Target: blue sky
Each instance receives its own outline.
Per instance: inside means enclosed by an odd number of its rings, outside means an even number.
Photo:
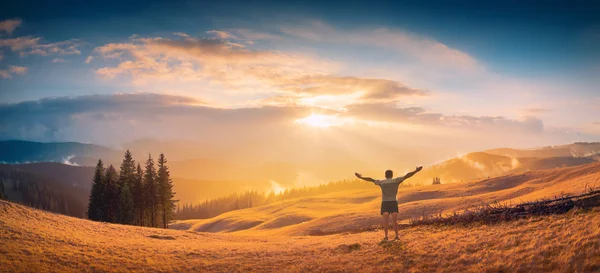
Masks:
[[[129,93],[145,101],[145,94],[180,96],[185,103],[181,107],[201,106],[224,110],[280,107],[324,112],[339,120],[333,124],[391,124],[397,126],[458,128],[465,131],[489,134],[496,130],[524,133],[531,139],[543,137],[547,144],[581,140],[600,140],[600,49],[600,5],[592,1],[400,1],[387,2],[367,1],[261,1],[249,3],[238,1],[199,2],[191,1],[91,1],[8,1],[0,12],[0,53],[0,101],[15,118],[0,131],[0,137],[52,141],[60,140],[97,141],[84,135],[56,133],[66,128],[57,128],[54,122],[40,123],[25,117],[31,113],[19,107],[33,101],[66,96],[76,99],[87,98],[91,95],[116,96]],[[73,120],[83,113],[61,113],[68,117],[63,126],[83,126]],[[110,141],[114,143],[151,136],[129,135]],[[136,119],[117,111],[121,121]],[[514,144],[500,141],[485,144],[491,146]]]

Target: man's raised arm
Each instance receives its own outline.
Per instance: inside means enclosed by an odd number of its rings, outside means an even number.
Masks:
[[[359,173],[355,173],[355,176],[358,177],[358,178],[366,181],[376,183],[374,182],[377,181],[372,178],[368,177],[364,177],[360,174]]]
[[[415,171],[407,173],[403,178],[403,180],[407,179],[411,177],[418,172],[422,170],[422,168],[424,167],[421,166],[417,167]]]

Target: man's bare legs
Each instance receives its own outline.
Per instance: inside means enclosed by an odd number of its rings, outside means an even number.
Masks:
[[[385,236],[386,240],[388,237],[389,219],[389,214],[388,212],[384,212],[383,215],[383,224]]]
[[[398,214],[399,213],[396,212],[392,213],[392,222],[394,229],[396,237],[397,238],[399,233],[399,229],[397,220],[398,218]],[[387,238],[387,233],[386,236]]]

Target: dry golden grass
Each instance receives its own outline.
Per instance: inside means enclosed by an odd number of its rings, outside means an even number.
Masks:
[[[232,212],[212,219],[183,221],[171,226],[183,230],[165,230],[100,223],[44,212],[0,200],[0,272],[103,272],[107,271],[164,272],[454,272],[600,272],[600,211],[582,212],[575,211],[564,215],[534,218],[492,225],[479,225],[440,227],[425,226],[402,228],[400,242],[381,246],[377,243],[382,239],[382,231],[346,233],[379,223],[379,191],[374,187],[373,191],[351,191],[291,200],[277,204]],[[479,205],[483,202],[531,200],[563,193],[582,193],[586,184],[593,185],[600,177],[600,163],[585,166],[525,173],[470,183],[409,188],[402,188],[399,194],[401,217],[405,219],[425,213],[445,212]],[[302,236],[310,233],[338,233],[324,236]],[[196,232],[209,231],[220,233]]]
[[[358,190],[338,192],[317,196],[293,199],[271,205],[229,212],[210,219],[181,221],[170,226],[175,229],[208,232],[232,232],[245,235],[304,235],[327,234],[362,231],[380,225],[381,219],[378,213],[380,206],[380,189],[374,185],[372,190]],[[411,219],[421,216],[459,211],[495,202],[520,203],[563,194],[580,194],[586,191],[586,185],[600,187],[600,163],[580,166],[528,172],[500,177],[474,182],[413,187],[401,187],[398,194],[400,220],[406,222]]]
[[[529,219],[489,226],[483,225],[456,227],[419,227],[402,229],[400,243],[380,246],[381,232],[369,232],[320,236],[249,236],[227,233],[201,233],[186,231],[153,229],[100,223],[39,211],[0,200],[0,272],[123,272],[127,271],[140,272],[401,272],[578,272],[600,272],[600,211],[582,213],[572,212],[565,215]]]

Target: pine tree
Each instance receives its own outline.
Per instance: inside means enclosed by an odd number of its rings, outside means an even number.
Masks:
[[[113,223],[117,223],[117,214],[119,201],[118,180],[118,175],[115,168],[111,165],[106,169],[105,182],[105,187],[106,187],[104,192],[105,196],[104,200],[105,214],[104,213],[105,218],[104,221]]]
[[[235,202],[233,210],[238,210],[240,209],[239,198],[236,197],[236,202]]]
[[[127,150],[124,156],[120,169],[118,184],[117,188],[119,199],[119,208],[117,212],[117,219],[118,223],[127,224],[132,224],[133,218],[129,215],[133,213],[133,208],[128,208],[130,202],[133,207],[133,199],[131,191],[135,182],[136,178],[136,168],[135,161],[133,160],[131,152]],[[125,192],[125,187],[127,189]]]
[[[155,169],[154,162],[150,154],[146,163],[144,177],[144,187],[145,185],[144,193],[144,200],[147,206],[150,218],[150,222],[149,226],[156,227],[157,213],[157,209],[158,203],[157,196],[156,173]]]
[[[96,221],[102,221],[104,212],[102,208],[105,188],[104,185],[104,172],[105,172],[102,160],[98,160],[93,179],[93,182],[89,200],[88,210],[87,213],[88,219]]]
[[[162,214],[162,220],[163,228],[167,229],[169,221],[172,219],[174,212],[175,206],[173,198],[174,196],[173,187],[173,183],[170,177],[170,173],[167,166],[166,167],[167,160],[164,154],[161,153],[158,160],[157,184],[158,186],[158,199]]]
[[[127,183],[122,186],[120,193],[119,204],[118,210],[120,218],[120,223],[125,224],[129,224],[133,223],[134,214],[133,199],[131,192]]]
[[[144,174],[141,167],[139,163],[137,165],[137,170],[136,177],[132,191],[134,206],[135,216],[136,220],[136,224],[143,226],[144,224],[144,214],[145,210],[144,195]]]

